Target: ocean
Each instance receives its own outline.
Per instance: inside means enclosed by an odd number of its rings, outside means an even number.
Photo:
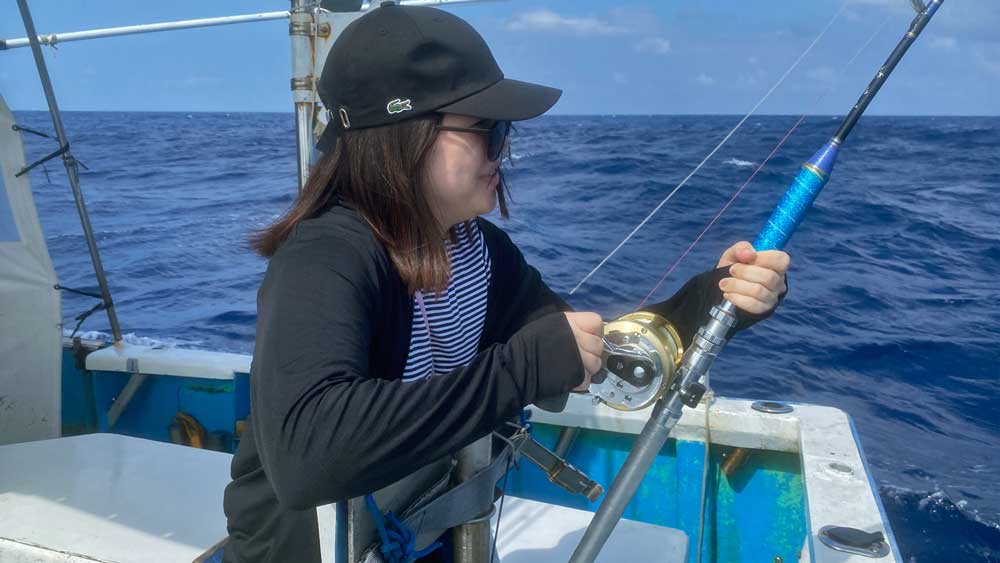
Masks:
[[[788,296],[774,316],[732,339],[711,372],[717,395],[814,403],[841,408],[852,416],[905,561],[917,563],[1000,561],[1000,407],[1000,166],[1000,117],[864,117],[846,144],[831,180],[785,249],[792,256]],[[294,201],[296,176],[294,122],[292,114],[65,112],[64,121],[75,155],[82,163],[81,184],[123,331],[131,341],[244,353],[253,351],[256,293],[267,263],[247,250],[246,235],[276,219]],[[724,148],[573,296],[566,294],[641,221],[738,121],[739,116],[545,116],[516,126],[508,172],[513,198],[509,222],[496,218],[550,285],[579,310],[595,310],[608,319],[633,310],[797,120],[797,116],[752,117]],[[834,133],[836,116],[811,116],[803,124],[652,297],[665,300],[691,276],[713,267],[724,249],[739,240],[753,240],[799,166]],[[59,279],[64,286],[97,292],[97,285],[66,175],[58,158],[31,173],[36,203]],[[77,324],[73,317],[95,305],[94,299],[63,293],[67,334]],[[52,140],[24,134],[29,162],[57,148]],[[16,112],[21,125],[51,132],[47,112]],[[90,337],[109,333],[107,317],[97,313],[80,328]]]

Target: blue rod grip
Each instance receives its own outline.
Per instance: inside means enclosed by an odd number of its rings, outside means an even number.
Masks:
[[[783,248],[803,218],[806,212],[829,179],[837,155],[838,143],[830,141],[802,166],[753,244],[756,251],[779,249]]]

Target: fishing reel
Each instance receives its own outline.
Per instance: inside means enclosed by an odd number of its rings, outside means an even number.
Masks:
[[[642,409],[654,403],[672,384],[683,355],[682,340],[674,327],[665,319],[650,312],[632,312],[604,325],[604,367],[592,376],[589,392],[598,400],[615,409],[626,411]]]

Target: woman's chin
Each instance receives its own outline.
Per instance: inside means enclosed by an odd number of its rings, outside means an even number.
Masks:
[[[492,194],[488,202],[484,206],[484,210],[478,215],[485,215],[491,212],[496,208],[498,203],[496,194]]]

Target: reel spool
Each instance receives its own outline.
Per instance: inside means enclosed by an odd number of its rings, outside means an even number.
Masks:
[[[672,384],[683,355],[682,340],[674,327],[665,319],[651,312],[632,312],[604,325],[604,339],[605,343],[604,368],[593,376],[589,391],[597,399],[615,409],[627,411],[642,409],[654,403]]]

